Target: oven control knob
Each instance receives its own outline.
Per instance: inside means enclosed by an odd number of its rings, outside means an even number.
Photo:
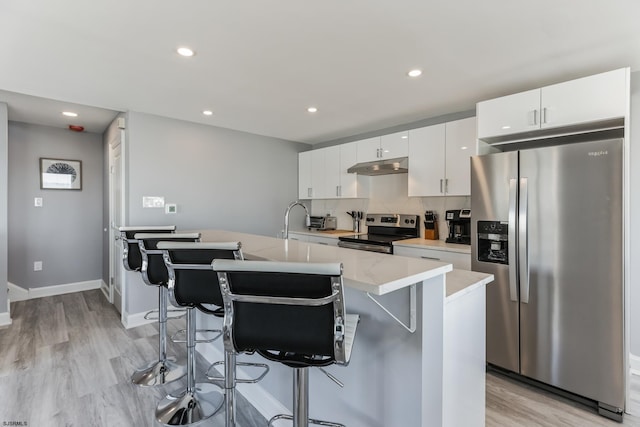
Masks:
[[[415,220],[411,219],[413,220],[410,220],[411,225],[412,224],[415,224]]]
[[[367,222],[371,222],[374,221],[374,218],[368,217],[366,219]]]

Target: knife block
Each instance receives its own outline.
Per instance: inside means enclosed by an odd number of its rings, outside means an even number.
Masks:
[[[425,227],[424,234],[424,238],[430,240],[439,240],[438,225],[437,221],[432,221],[434,222],[429,221],[424,223]]]

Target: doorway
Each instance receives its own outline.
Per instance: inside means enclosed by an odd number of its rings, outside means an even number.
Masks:
[[[125,207],[124,194],[124,145],[125,141],[124,118],[117,118],[117,128],[109,142],[109,282],[104,292],[108,299],[122,315],[124,306],[124,297],[125,293],[123,289],[124,277],[124,270],[122,261],[123,247],[120,237],[119,227],[123,225]]]

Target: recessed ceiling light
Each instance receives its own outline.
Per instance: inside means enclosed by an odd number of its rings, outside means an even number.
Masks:
[[[177,53],[182,56],[187,57],[189,57],[194,56],[195,52],[191,49],[186,47],[181,47],[177,49]]]
[[[511,128],[511,126],[509,125],[505,125],[501,127],[503,128],[501,129],[506,130]]]
[[[315,107],[308,107],[307,110],[310,113],[315,113],[319,110]]]
[[[403,139],[408,139],[408,136],[406,135],[404,135],[400,137]]]
[[[214,113],[210,110],[206,110],[202,111],[202,114],[208,116],[214,115],[212,114]]]
[[[69,117],[77,117],[78,115],[77,113],[68,111],[66,111],[62,112],[63,115]]]
[[[417,77],[421,75],[422,74],[422,70],[418,69],[413,69],[408,72],[407,75],[411,77]]]
[[[463,146],[462,145],[461,150],[466,150],[469,148],[467,146]]]

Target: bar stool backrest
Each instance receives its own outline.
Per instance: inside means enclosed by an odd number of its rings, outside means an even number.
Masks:
[[[240,242],[176,242],[162,241],[157,244],[157,248],[163,251],[164,261],[168,271],[168,281],[169,295],[174,305],[196,307],[208,313],[213,312],[202,305],[211,304],[221,308],[223,304],[217,273],[212,269],[211,264],[215,259],[243,260]]]
[[[324,366],[335,363],[346,364],[344,345],[344,303],[341,264],[294,263],[261,261],[238,261],[215,260],[212,268],[218,272],[225,312],[224,337],[230,341],[237,352],[257,351],[266,358],[278,361],[292,367],[311,366]]]
[[[158,243],[162,241],[181,242],[195,242],[200,240],[200,233],[175,233],[171,234],[161,233],[137,233],[134,237],[138,242],[142,260],[142,264],[141,271],[144,283],[154,286],[166,285],[168,281],[168,272],[163,257],[163,252],[157,248]]]
[[[176,229],[175,225],[170,226],[127,226],[119,227],[120,235],[123,245],[123,260],[124,268],[129,271],[140,271],[142,264],[142,259],[139,247],[138,242],[134,237],[136,233],[174,233]]]

